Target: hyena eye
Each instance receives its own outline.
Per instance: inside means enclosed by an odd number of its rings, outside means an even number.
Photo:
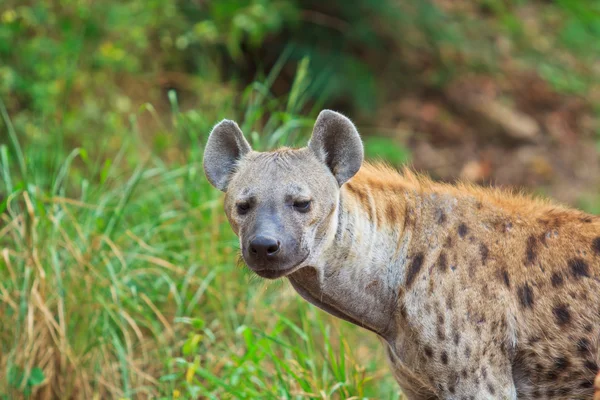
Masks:
[[[297,211],[302,212],[304,213],[309,211],[310,209],[311,201],[309,200],[304,200],[302,201],[295,201],[293,204],[294,209]]]
[[[242,215],[247,213],[248,212],[250,208],[250,204],[247,202],[241,202],[236,205],[238,214]]]

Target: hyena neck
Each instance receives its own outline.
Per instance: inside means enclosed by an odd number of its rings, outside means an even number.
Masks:
[[[334,315],[371,330],[385,338],[394,336],[397,324],[393,322],[396,314],[398,300],[403,293],[411,263],[411,255],[428,251],[426,238],[414,236],[429,233],[422,226],[421,216],[431,214],[429,202],[423,200],[423,194],[408,187],[382,188],[360,182],[352,181],[341,190],[337,217],[331,239],[312,268],[304,268],[290,276],[290,280],[297,291],[310,302]],[[424,248],[415,248],[415,243]]]

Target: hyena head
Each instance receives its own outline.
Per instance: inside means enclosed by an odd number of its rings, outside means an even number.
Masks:
[[[321,251],[334,235],[337,224],[340,187],[359,170],[363,159],[363,147],[357,130],[349,119],[336,112],[325,110],[318,115],[308,147],[298,149],[282,149],[270,152],[259,152],[253,151],[235,121],[224,120],[214,127],[207,142],[204,155],[204,170],[210,183],[225,193],[225,211],[231,226],[239,239],[243,257],[247,265],[260,276],[273,279],[288,275],[318,260]]]

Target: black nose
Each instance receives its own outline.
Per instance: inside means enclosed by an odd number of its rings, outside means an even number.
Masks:
[[[264,236],[258,236],[250,241],[249,248],[251,254],[256,257],[265,258],[269,258],[275,256],[279,252],[280,248],[280,242],[272,237]]]

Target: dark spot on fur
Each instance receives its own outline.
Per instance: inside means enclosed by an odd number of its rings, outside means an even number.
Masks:
[[[442,325],[438,325],[437,328],[437,336],[440,341],[444,341],[445,339],[445,335],[444,326]]]
[[[552,274],[551,279],[552,286],[556,288],[562,286],[564,282],[562,275],[559,273],[556,272]]]
[[[594,384],[592,380],[585,380],[580,383],[579,387],[583,389],[592,389],[594,386]]]
[[[485,380],[487,377],[487,369],[484,365],[484,367],[482,367],[481,372],[482,375]]]
[[[582,217],[580,220],[581,222],[586,223],[590,223],[592,222],[592,218],[589,216],[585,216],[587,217]]]
[[[544,366],[540,363],[536,363],[535,369],[538,375],[541,375],[545,370]]]
[[[568,305],[562,304],[558,305],[553,308],[553,313],[555,317],[556,321],[557,324],[561,326],[565,325],[570,323],[571,320],[571,316],[567,306]]]
[[[572,274],[574,278],[578,279],[582,277],[589,277],[589,268],[587,264],[583,259],[579,258],[577,258],[569,260],[569,266]]]
[[[456,332],[455,331],[454,338],[454,344],[457,345],[459,344],[460,338],[460,333]]]
[[[495,395],[495,389],[493,385],[489,382],[487,384],[488,391],[493,395]]]
[[[586,360],[584,363],[585,368],[586,368],[590,370],[595,373],[599,372],[598,371],[598,366],[596,362],[592,360]]]
[[[447,258],[446,254],[443,252],[441,252],[439,257],[438,260],[437,265],[440,272],[446,272],[448,267]]]
[[[466,224],[462,223],[458,226],[458,233],[461,238],[463,238],[467,235],[468,231],[468,228]]]
[[[502,277],[504,283],[507,288],[510,288],[510,280],[508,272],[505,268],[501,273]]]
[[[527,242],[526,251],[526,265],[530,265],[534,264],[537,258],[537,253],[538,241],[536,237],[532,235],[528,238]]]
[[[533,336],[529,338],[529,344],[532,345],[533,345],[540,341],[540,337],[538,336]]]
[[[561,372],[567,369],[570,365],[570,364],[569,360],[565,357],[559,357],[554,360],[554,366],[557,371]]]
[[[466,358],[470,358],[471,354],[471,349],[468,345],[465,347],[465,351],[464,353]]]
[[[488,258],[489,254],[489,249],[485,244],[481,243],[479,249],[481,257],[482,264],[485,264]]]
[[[451,236],[447,236],[446,241],[445,239],[444,247],[447,248],[452,248],[453,244],[453,242]]]
[[[423,263],[424,257],[423,253],[418,253],[413,259],[409,267],[407,272],[406,283],[406,288],[410,288],[416,277],[416,276],[420,271],[422,267]]]
[[[438,214],[437,223],[441,225],[445,223],[447,219],[446,215],[443,210],[439,209],[438,210]]]
[[[534,297],[533,290],[530,285],[527,283],[517,289],[517,293],[521,304],[524,308],[533,308],[534,302]]]
[[[392,224],[396,223],[398,218],[396,209],[395,204],[390,202],[387,206],[386,209],[386,213],[387,221]]]
[[[592,324],[587,324],[589,325],[586,325],[584,329],[588,332],[592,332],[593,328]]]
[[[430,358],[433,356],[433,351],[431,347],[429,346],[425,346],[424,348],[424,352],[427,357]]]
[[[464,369],[461,371],[461,375],[463,379],[466,379],[468,375],[467,371],[465,370],[467,369]]]
[[[580,338],[578,341],[577,346],[578,352],[584,354],[590,351],[590,341],[586,338]]]
[[[600,254],[600,237],[596,237],[593,241],[592,243],[592,247],[593,251],[597,254]]]
[[[576,299],[577,297],[577,295],[575,291],[569,291],[569,295],[572,299]]]
[[[441,360],[444,365],[447,365],[448,363],[448,356],[446,351],[443,351],[441,355]]]

